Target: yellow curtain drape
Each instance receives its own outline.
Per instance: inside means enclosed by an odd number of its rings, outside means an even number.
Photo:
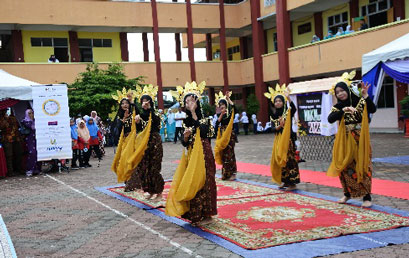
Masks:
[[[222,154],[223,150],[227,147],[230,141],[232,132],[234,117],[234,111],[233,109],[229,123],[222,135],[221,135],[220,131],[220,127],[219,127],[216,141],[214,151],[215,160],[217,164],[222,165]]]
[[[356,166],[357,180],[359,184],[362,181],[364,173],[368,173],[370,161],[370,145],[369,122],[367,109],[367,105],[365,104],[363,115],[362,117],[361,130],[358,147],[358,151],[357,151],[355,156]]]
[[[174,176],[166,203],[165,214],[171,216],[180,216],[190,210],[189,201],[195,197],[198,191],[202,189],[205,183],[206,177],[205,161],[203,151],[203,147],[200,136],[200,129],[197,129],[195,138],[193,148],[189,150],[187,156],[184,149],[180,163],[178,166]]]
[[[356,154],[357,149],[357,145],[351,133],[346,131],[345,121],[343,117],[340,123],[335,139],[332,152],[332,161],[327,171],[327,176],[337,177],[353,160]]]
[[[291,132],[291,108],[289,108],[287,114],[283,132],[275,135],[270,164],[270,168],[272,175],[272,181],[278,184],[281,184],[281,180],[282,168],[286,165],[288,157],[288,152],[290,140]]]

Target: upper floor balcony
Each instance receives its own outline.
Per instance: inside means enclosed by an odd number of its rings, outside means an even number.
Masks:
[[[409,32],[409,19],[401,21],[351,34],[296,47],[289,49],[289,55],[290,77],[295,81],[313,78],[319,78],[339,75],[342,71],[356,69],[360,69],[362,55],[375,49]],[[87,63],[61,63],[57,64],[39,63],[0,63],[0,68],[12,74],[34,81],[47,84],[64,82],[72,83],[80,72],[84,71]],[[254,69],[253,58],[237,61],[228,61],[228,68],[229,82],[231,86],[241,86],[254,84]],[[163,87],[172,87],[183,84],[190,79],[190,67],[188,62],[162,62]],[[223,86],[223,70],[221,61],[212,61],[208,62],[195,62],[198,81],[206,81],[208,86],[219,87]],[[123,62],[124,68],[126,73],[130,78],[142,75],[146,77],[146,83],[156,84],[156,73],[155,62]],[[273,82],[279,79],[278,69],[279,65],[277,52],[262,55],[264,82]],[[107,64],[101,64],[102,68]]]

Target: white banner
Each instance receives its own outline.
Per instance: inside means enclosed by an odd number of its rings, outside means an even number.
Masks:
[[[33,107],[35,120],[37,156],[38,161],[42,161],[56,159],[72,159],[72,147],[70,131],[69,112],[68,104],[67,87],[66,85],[40,85],[38,86],[33,86],[32,94],[33,98]]]
[[[337,132],[337,126],[338,122],[333,122],[335,123],[331,124],[328,122],[328,115],[329,115],[332,108],[333,103],[332,99],[332,95],[328,93],[323,93],[322,95],[321,110],[321,135],[326,136],[331,136],[336,134]]]

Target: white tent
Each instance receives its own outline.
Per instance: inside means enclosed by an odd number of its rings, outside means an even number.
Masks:
[[[397,59],[404,59],[409,57],[409,33],[383,46],[368,53],[363,55],[362,60],[362,73],[363,75],[369,72],[373,68],[378,65],[379,62],[393,61]]]
[[[4,71],[0,69],[0,100],[11,98],[21,100],[32,100],[32,85],[41,85],[38,83],[34,82],[15,76]]]

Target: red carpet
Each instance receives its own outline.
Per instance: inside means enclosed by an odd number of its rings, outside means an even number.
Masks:
[[[409,200],[409,183],[387,180],[372,178],[372,193],[375,194],[404,199]],[[325,172],[321,172],[308,170],[300,170],[301,181],[315,184],[333,187],[342,188],[338,178],[334,177],[328,177]],[[270,169],[270,165],[265,165],[250,163],[237,162],[237,168],[238,172],[267,176],[271,177]],[[221,165],[217,165],[217,169],[221,169]]]
[[[379,231],[405,226],[409,226],[409,218],[402,217],[370,209],[363,209],[359,207],[348,205],[344,205],[329,201],[299,194],[291,193],[237,181],[227,182],[217,179],[218,195],[218,215],[214,217],[213,222],[200,227],[203,230],[221,237],[241,247],[252,250],[285,244],[339,236],[349,234]],[[171,184],[167,181],[163,199],[157,202],[144,200],[142,195],[135,192],[125,192],[123,187],[107,188],[112,192],[153,207],[165,204],[167,192]]]

